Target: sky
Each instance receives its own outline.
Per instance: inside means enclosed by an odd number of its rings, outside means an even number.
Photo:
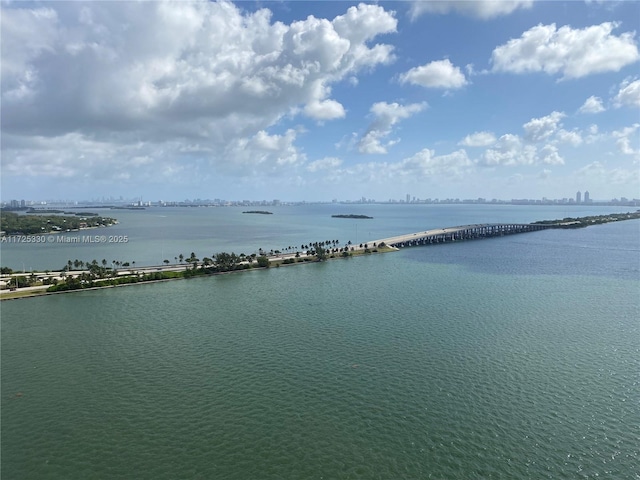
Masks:
[[[589,190],[592,199],[640,198],[640,1],[403,1],[364,3],[314,0],[289,2],[91,1],[1,2],[1,199],[78,200],[120,196],[147,201],[197,199],[312,201],[417,198],[504,199],[573,198],[576,192]]]

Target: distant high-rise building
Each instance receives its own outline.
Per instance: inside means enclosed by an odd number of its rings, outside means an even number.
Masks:
[[[577,204],[581,203],[581,193],[579,190],[576,194],[576,202]]]
[[[590,203],[590,196],[589,191],[585,191],[584,196],[584,203]]]
[[[410,194],[406,194],[406,203],[410,203],[410,198],[411,200]]]

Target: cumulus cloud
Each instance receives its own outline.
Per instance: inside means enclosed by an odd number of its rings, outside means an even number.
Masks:
[[[568,131],[564,129],[560,129],[556,134],[555,138],[561,143],[569,144],[576,147],[583,143],[583,139],[581,133],[575,130],[571,131]]]
[[[520,38],[511,40],[505,44],[494,49],[492,55],[493,71],[516,73],[543,72],[551,75],[560,74],[563,79],[579,78],[596,73],[618,71],[625,66],[636,62],[640,57],[634,37],[636,32],[627,32],[617,36],[612,33],[620,24],[612,22],[607,22],[576,30],[567,25],[556,29],[556,24],[536,26],[523,33]]]
[[[541,149],[540,154],[540,160],[543,164],[548,165],[562,165],[565,163],[564,160],[560,155],[557,148],[553,145],[547,144]]]
[[[468,16],[485,20],[499,16],[507,15],[520,8],[526,9],[531,7],[533,0],[476,0],[472,1],[466,0],[452,0],[444,1],[440,0],[430,1],[421,0],[412,2],[410,10],[411,19],[415,19],[424,14],[447,14],[453,12]]]
[[[555,111],[546,116],[538,118],[534,118],[522,126],[524,127],[525,132],[525,136],[529,141],[537,142],[548,139],[550,137],[557,131],[560,126],[560,120],[565,117],[565,113]]]
[[[264,131],[260,131],[251,137],[234,139],[225,149],[225,157],[234,159],[218,166],[223,172],[233,174],[274,174],[304,162],[306,157],[295,145],[297,133],[294,129],[289,129],[282,135],[270,135]]]
[[[346,113],[343,106],[338,101],[328,99],[330,100],[309,102],[305,107],[304,111],[307,116],[320,121],[337,119],[345,117]]]
[[[551,165],[564,165],[564,160],[559,153],[558,148],[551,144],[545,145],[540,151],[533,145],[527,144],[520,141],[514,142],[506,138],[501,138],[499,141],[500,145],[496,148],[487,150],[480,158],[478,164],[486,166],[505,166],[512,167],[516,166]],[[517,137],[509,134],[502,137]]]
[[[479,164],[487,166],[499,166],[532,165],[536,163],[537,159],[536,155],[537,151],[535,146],[525,144],[519,136],[511,134],[505,134],[499,138],[494,147],[486,150],[479,160]]]
[[[594,96],[590,96],[579,109],[577,113],[588,114],[592,114],[599,113],[605,111],[601,98]]]
[[[62,144],[68,150],[59,154],[61,168],[48,170],[53,175],[82,175],[97,167],[95,163],[82,163],[71,159],[92,156],[95,143],[105,147],[97,157],[105,164],[128,165],[140,172],[149,165],[134,159],[153,158],[159,173],[167,166],[177,170],[219,169],[230,173],[259,166],[268,171],[283,165],[299,164],[304,158],[293,143],[297,133],[292,131],[277,135],[268,133],[283,117],[301,114],[322,122],[346,116],[343,105],[330,97],[332,84],[355,78],[363,71],[394,61],[393,47],[382,43],[369,44],[378,35],[395,32],[397,23],[394,14],[376,5],[359,4],[331,20],[311,16],[288,24],[272,21],[269,9],[246,12],[229,2],[63,2],[35,8],[23,3],[4,3],[1,16],[3,49],[2,82],[3,134],[28,140],[38,137],[46,150],[53,151]],[[39,176],[44,170],[24,164],[37,159],[3,144],[3,170],[11,173],[14,164]],[[105,169],[108,176],[114,175],[115,168]],[[185,152],[183,145],[196,146]],[[283,148],[277,155],[272,147]]]
[[[337,183],[347,183],[351,186],[356,183],[360,183],[369,187],[373,184],[388,185],[391,181],[395,184],[413,184],[417,181],[428,181],[439,182],[445,180],[459,180],[474,172],[476,168],[475,164],[468,156],[465,150],[461,149],[444,155],[437,155],[435,151],[430,149],[423,149],[415,154],[400,161],[394,162],[385,161],[360,163],[353,165],[338,167],[327,172],[326,180]]]
[[[460,68],[453,65],[449,59],[445,59],[438,61],[434,61],[422,66],[416,67],[403,74],[400,75],[400,83],[408,83],[429,88],[457,89],[464,86],[468,83]]]
[[[358,145],[358,149],[360,153],[371,154],[383,154],[387,153],[387,149],[399,140],[395,140],[387,141],[384,145],[383,142],[392,132],[392,127],[400,121],[420,112],[426,108],[426,103],[418,103],[406,105],[402,105],[395,103],[378,102],[371,107],[370,111],[374,118],[366,133],[361,139]]]
[[[474,165],[463,148],[459,150],[445,155],[435,155],[435,151],[430,149],[424,149],[414,155],[396,164],[390,166],[390,170],[393,176],[409,176],[413,178],[421,178],[433,176],[440,176],[459,177],[470,171]]]
[[[488,146],[492,144],[496,141],[496,136],[491,132],[483,131],[481,132],[476,132],[470,135],[468,135],[458,144],[460,145],[472,147],[479,147]]]
[[[640,169],[609,168],[604,164],[598,161],[595,161],[575,171],[574,175],[581,183],[586,184],[594,183],[598,184],[623,186],[628,185],[635,189],[640,182]]]
[[[309,172],[315,172],[327,170],[331,170],[337,168],[342,164],[342,160],[338,158],[334,157],[325,157],[325,158],[311,162],[306,167]]]
[[[632,155],[636,156],[640,155],[640,138],[636,132],[637,132],[640,127],[640,123],[636,123],[629,127],[626,127],[620,130],[612,132],[612,136],[616,139],[616,144],[620,152],[626,155]]]
[[[619,90],[614,99],[614,105],[617,107],[626,106],[640,108],[640,80],[631,81],[628,79],[621,83]]]

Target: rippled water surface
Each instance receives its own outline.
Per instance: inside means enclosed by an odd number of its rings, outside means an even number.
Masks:
[[[573,231],[549,231],[488,240],[415,248],[393,253],[229,275],[2,302],[2,479],[75,479],[98,478],[155,479],[195,478],[246,479],[419,479],[640,478],[640,295],[638,221]]]

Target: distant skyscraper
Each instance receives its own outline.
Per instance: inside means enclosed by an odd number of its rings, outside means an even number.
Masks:
[[[406,203],[410,203],[410,194],[406,194]]]
[[[584,203],[590,203],[590,196],[589,191],[585,191],[584,196]]]
[[[581,203],[581,193],[579,190],[576,194],[576,202],[577,204]]]

